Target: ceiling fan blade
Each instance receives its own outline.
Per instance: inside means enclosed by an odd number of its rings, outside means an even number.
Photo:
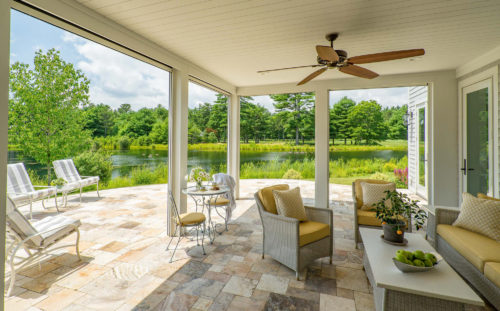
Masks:
[[[348,63],[359,64],[369,63],[393,60],[411,57],[420,56],[425,54],[425,49],[413,49],[411,50],[407,50],[395,51],[380,53],[370,54],[359,56],[352,57],[348,59]]]
[[[262,73],[278,71],[284,70],[295,69],[301,68],[316,67],[322,66],[324,65],[316,64],[314,65],[308,65],[302,66],[290,67],[274,69],[266,70],[257,71],[257,73]]]
[[[379,76],[378,74],[365,68],[359,66],[353,65],[349,65],[345,67],[339,67],[339,70],[344,73],[356,76],[363,78],[370,79],[377,78],[375,77]]]
[[[324,72],[329,68],[327,66],[316,71],[309,75],[304,79],[297,84],[298,85],[302,85],[308,82],[318,76]]]
[[[339,59],[339,57],[335,50],[332,47],[328,46],[323,46],[317,45],[316,48],[318,55],[322,60],[326,60],[332,62],[337,62]]]

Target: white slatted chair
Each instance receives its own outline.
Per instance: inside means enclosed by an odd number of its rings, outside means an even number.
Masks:
[[[14,164],[8,164],[7,171],[7,193],[17,207],[30,204],[30,218],[32,218],[32,206],[34,201],[42,200],[43,207],[45,208],[45,199],[54,196],[55,204],[57,211],[59,212],[57,201],[57,191],[56,187],[46,186],[33,186],[30,178],[23,163],[18,163]]]
[[[232,212],[236,206],[235,195],[234,193],[236,184],[234,178],[228,174],[222,173],[218,173],[213,175],[213,181],[219,184],[229,187],[230,191],[226,194],[222,196],[211,198],[209,202],[210,206],[216,207],[216,212],[219,213],[217,208],[221,207],[225,209],[225,215],[220,215],[224,219],[225,225],[225,230],[228,231],[228,223],[231,219],[232,215]]]
[[[100,198],[99,189],[99,176],[81,176],[76,168],[72,159],[66,159],[64,160],[59,160],[53,161],[54,169],[57,177],[63,179],[68,183],[63,186],[67,189],[69,189],[69,191],[80,190],[80,203],[82,200],[82,194],[83,188],[92,185],[97,185],[97,194]]]
[[[48,251],[63,248],[74,245],[79,259],[80,259],[79,246],[79,240],[80,236],[79,227],[81,224],[80,220],[75,220],[71,218],[60,215],[50,216],[31,224],[16,207],[12,200],[8,198],[6,206],[6,219],[8,240],[5,258],[10,267],[9,276],[10,274],[10,283],[7,296],[9,296],[14,286],[16,275],[16,270],[25,266]],[[75,244],[69,244],[53,247],[58,241],[75,232],[77,235]],[[26,251],[28,257],[16,257],[16,253],[22,248]]]

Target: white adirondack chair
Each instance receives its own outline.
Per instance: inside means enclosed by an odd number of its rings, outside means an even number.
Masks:
[[[12,200],[8,197],[7,202],[6,215],[7,233],[8,237],[7,246],[5,257],[10,269],[9,273],[10,277],[10,282],[7,294],[9,296],[14,286],[16,275],[16,270],[21,268],[47,252],[49,250],[54,250],[74,245],[79,259],[80,259],[79,246],[79,240],[80,236],[79,227],[81,224],[80,220],[75,220],[71,218],[60,215],[50,216],[31,224],[16,207]],[[75,244],[69,244],[53,247],[58,241],[75,232],[77,235]],[[22,248],[26,251],[28,257],[16,257],[17,252]]]
[[[82,200],[82,192],[83,188],[92,185],[97,184],[97,194],[100,198],[99,189],[99,176],[81,176],[76,168],[72,159],[65,159],[63,160],[59,160],[53,161],[54,169],[57,177],[63,179],[68,183],[64,185],[64,189],[69,189],[69,191],[80,190],[80,203]]]
[[[41,200],[43,206],[45,209],[45,199],[54,196],[56,209],[59,213],[57,202],[57,191],[56,187],[46,186],[33,186],[28,174],[23,163],[17,163],[15,164],[8,164],[7,175],[7,193],[17,207],[29,204],[30,206],[30,218],[32,218],[32,206],[34,201]]]

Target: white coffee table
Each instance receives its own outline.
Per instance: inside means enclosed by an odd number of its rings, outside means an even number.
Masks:
[[[405,233],[405,237],[408,241],[408,246],[396,246],[385,243],[381,240],[382,231],[377,229],[359,228],[364,246],[364,266],[370,282],[373,288],[376,310],[422,310],[426,311],[435,310],[463,310],[467,304],[473,305],[484,306],[484,302],[443,259],[432,271],[416,273],[404,273],[398,270],[392,260],[397,250],[402,249],[413,251],[418,249],[427,252],[436,252],[421,234],[413,233]]]

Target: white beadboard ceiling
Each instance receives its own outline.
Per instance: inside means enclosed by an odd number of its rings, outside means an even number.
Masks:
[[[311,68],[257,75],[256,70],[312,64],[316,63],[315,45],[328,43],[324,38],[326,33],[339,32],[340,36],[335,43],[335,48],[346,50],[351,56],[395,50],[421,48],[426,49],[426,55],[414,61],[399,60],[375,64],[366,64],[365,67],[382,75],[450,69],[454,69],[500,45],[500,0],[370,0],[254,0],[190,0],[176,1],[154,0],[76,0],[83,5],[97,12],[238,86],[246,86],[293,82],[297,82],[315,69]],[[318,79],[350,77],[335,70],[329,70]]]

